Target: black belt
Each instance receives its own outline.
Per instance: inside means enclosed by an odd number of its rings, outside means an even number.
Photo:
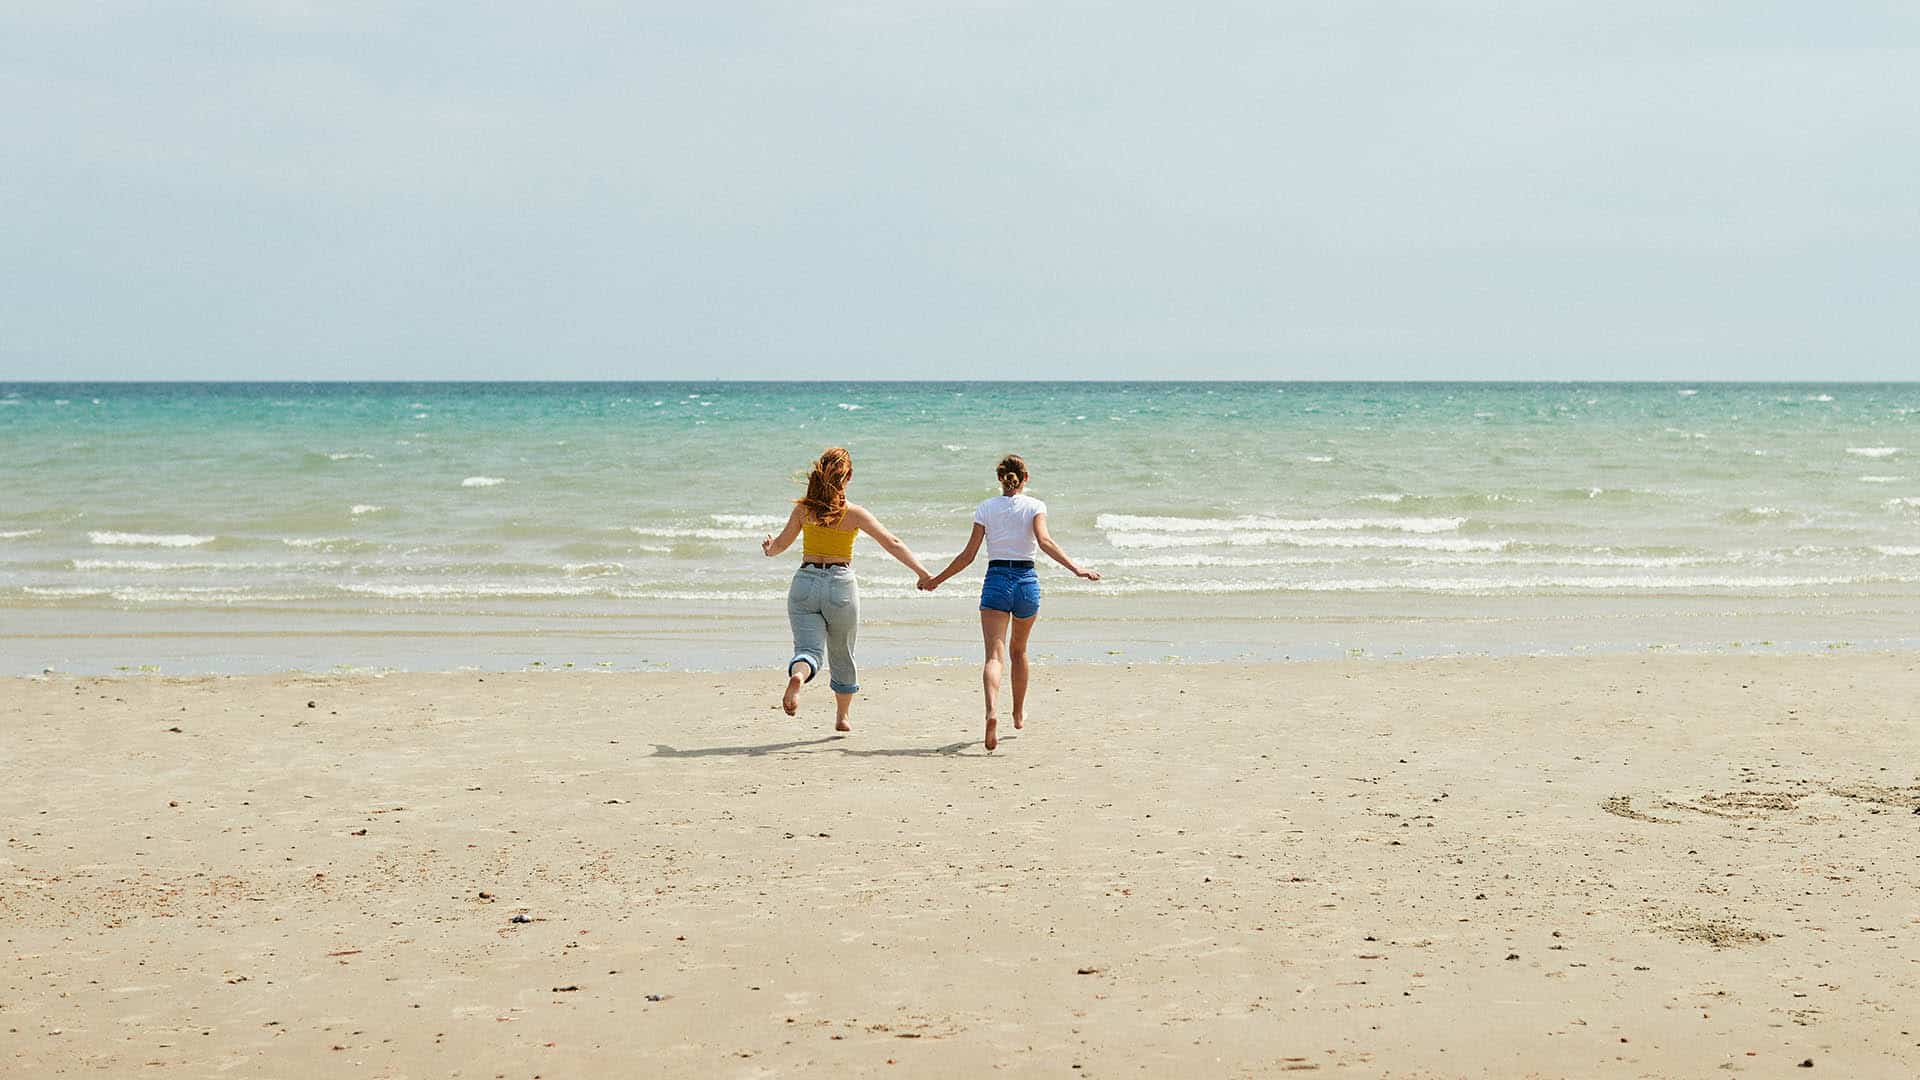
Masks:
[[[850,563],[829,563],[810,561],[804,561],[799,565],[803,568],[814,568],[827,569],[835,567],[849,567]]]
[[[1030,560],[992,559],[988,562],[989,567],[1003,567],[1027,569],[1032,569],[1035,565],[1034,561]]]

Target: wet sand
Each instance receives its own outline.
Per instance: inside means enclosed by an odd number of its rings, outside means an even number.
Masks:
[[[1291,1071],[1368,1076],[1915,1076],[1920,1060],[1920,655],[1805,656],[1676,656],[1041,668],[1029,728],[982,752],[973,668],[914,667],[866,672],[851,736],[835,737],[825,688],[812,687],[797,721],[779,713],[774,675],[480,674],[6,680],[0,870],[0,1073],[177,1076],[1271,1075]]]

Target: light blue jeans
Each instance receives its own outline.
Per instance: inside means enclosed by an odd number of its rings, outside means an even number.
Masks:
[[[808,664],[807,682],[824,666],[829,669],[831,690],[848,695],[859,690],[853,652],[858,624],[858,594],[856,578],[850,566],[838,565],[825,568],[806,566],[798,568],[789,589],[788,610],[793,638],[793,657],[787,666],[790,676],[801,662]]]

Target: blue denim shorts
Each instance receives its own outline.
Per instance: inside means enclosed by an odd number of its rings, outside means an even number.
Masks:
[[[1031,567],[989,566],[984,579],[980,602],[980,609],[1009,612],[1017,619],[1028,619],[1037,616],[1040,606],[1040,591],[1037,571]]]

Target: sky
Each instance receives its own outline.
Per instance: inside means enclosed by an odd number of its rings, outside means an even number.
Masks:
[[[548,2],[537,5],[294,0],[13,0],[0,6],[0,379],[1347,378],[1408,379],[1920,379],[1920,5],[1890,2],[1226,2]]]

